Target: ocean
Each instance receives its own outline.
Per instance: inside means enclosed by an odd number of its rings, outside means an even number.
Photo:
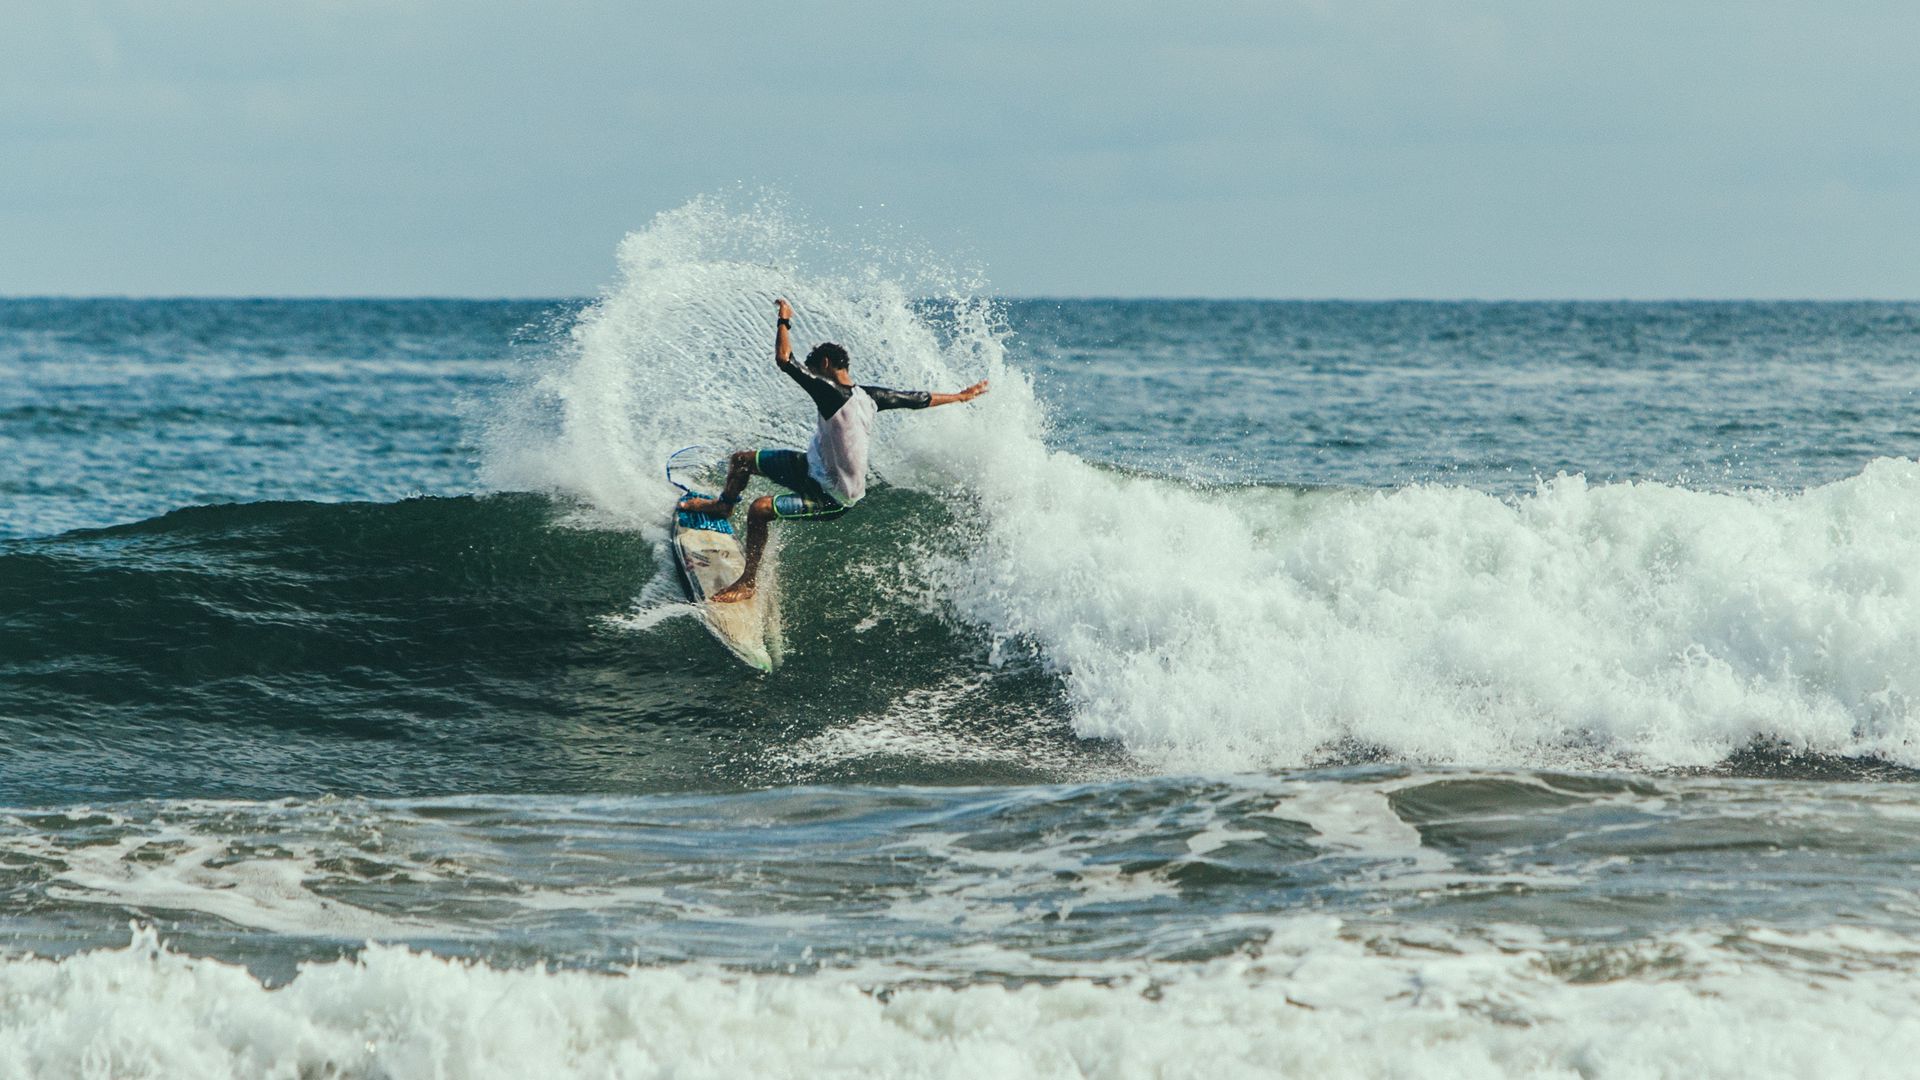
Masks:
[[[920,254],[838,242],[777,212],[691,203],[625,238],[601,296],[564,301],[0,299],[0,1077],[582,1077],[1885,1076],[1911,1073],[1920,1037],[1920,303],[1400,303],[996,299],[986,281]],[[839,522],[775,526],[783,665],[763,678],[729,658],[683,601],[665,543],[667,453],[806,444],[811,406],[770,364],[773,298],[792,299],[798,340],[846,343],[862,382],[948,391],[990,377],[977,403],[879,417],[871,494]]]

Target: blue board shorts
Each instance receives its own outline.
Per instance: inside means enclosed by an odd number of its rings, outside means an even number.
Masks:
[[[844,514],[849,508],[831,496],[809,473],[807,457],[804,452],[788,449],[762,449],[755,452],[755,471],[794,492],[773,497],[773,507],[776,517],[782,519],[827,520]]]

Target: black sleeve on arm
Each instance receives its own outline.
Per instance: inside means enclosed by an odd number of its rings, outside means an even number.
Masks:
[[[789,359],[778,361],[779,368],[802,387],[814,401],[821,418],[833,416],[851,396],[851,391],[829,380],[818,378],[805,371],[801,366]]]
[[[875,404],[877,411],[885,411],[891,409],[923,409],[929,407],[931,395],[929,391],[901,391],[882,387],[862,386]]]

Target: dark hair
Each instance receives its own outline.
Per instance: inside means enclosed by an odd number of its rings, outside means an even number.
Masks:
[[[830,370],[848,370],[850,363],[850,358],[845,348],[836,343],[826,342],[815,346],[806,356],[805,364],[810,367],[823,367]]]

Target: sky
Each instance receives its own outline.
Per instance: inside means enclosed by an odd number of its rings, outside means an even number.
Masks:
[[[1187,2],[980,0],[970,3],[498,3],[491,0],[0,0],[0,295],[583,296],[609,283],[620,237],[697,195],[771,189],[832,231],[895,229],[984,274],[1002,295],[1407,298],[1920,298],[1920,3],[1762,0]]]

